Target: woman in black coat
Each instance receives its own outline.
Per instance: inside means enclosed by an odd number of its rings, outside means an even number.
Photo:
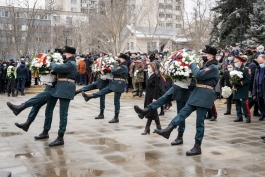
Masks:
[[[158,75],[158,73],[156,65],[154,62],[150,62],[148,66],[148,76],[149,76],[146,87],[146,93],[145,97],[144,106],[145,107],[155,101],[159,98],[159,88],[160,78]],[[146,126],[144,132],[143,131],[142,135],[150,134],[150,126],[152,122],[152,120],[155,120],[156,126],[161,128],[160,122],[157,110],[154,111],[151,111],[144,117],[148,119],[147,120]]]

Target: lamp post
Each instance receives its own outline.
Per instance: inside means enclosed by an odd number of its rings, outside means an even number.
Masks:
[[[240,19],[241,17],[240,22],[240,48],[242,49],[243,34],[243,13],[247,12],[247,9],[243,8],[238,9],[237,11],[240,15]]]
[[[64,35],[65,33],[65,46],[67,46],[67,37],[69,36],[67,36],[70,31],[65,29],[66,30],[63,30]]]

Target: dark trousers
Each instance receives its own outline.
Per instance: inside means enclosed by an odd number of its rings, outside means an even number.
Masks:
[[[5,93],[7,89],[7,81],[8,80],[4,79],[1,81],[2,85],[0,92],[3,91],[1,92]]]
[[[28,116],[28,121],[29,119],[32,123],[34,121],[41,107],[47,103],[47,100],[44,99],[44,100],[40,102],[33,106]]]
[[[26,79],[18,79],[17,90],[18,93],[19,89],[23,95],[24,93],[24,91]]]
[[[92,83],[93,75],[92,77],[92,72],[91,71],[87,71],[87,84],[91,84]]]
[[[204,132],[204,121],[206,114],[208,110],[207,108],[199,107],[194,106],[186,104],[180,111],[178,115],[172,120],[170,124],[174,126],[175,127],[180,126],[180,125],[192,112],[196,110],[197,115],[196,124],[196,132],[195,139],[199,141],[201,141],[203,140]]]
[[[259,111],[260,110],[262,116],[265,116],[265,99],[261,97],[258,97],[257,101],[258,100]]]
[[[254,106],[253,114],[254,112],[254,114],[258,113],[259,108],[258,104],[258,100],[255,100],[251,98],[249,98],[248,105],[249,105],[249,109],[250,109]]]
[[[59,99],[60,103],[60,120],[59,129],[58,133],[60,134],[64,134],[66,130],[67,122],[68,111],[69,105],[71,100],[69,99],[65,99],[61,98],[51,97],[47,102],[47,104],[45,112],[45,118],[44,129],[47,131],[49,131],[51,127],[52,120],[54,108],[56,104],[58,99]]]
[[[120,101],[121,93],[115,92],[114,93],[114,98],[115,114],[118,114],[120,111]],[[103,89],[98,92],[93,94],[93,98],[96,98],[104,96],[104,100],[105,99],[105,95],[109,93],[114,92],[112,91],[107,87]]]
[[[9,96],[12,91],[12,94],[14,94],[16,85],[16,83],[15,79],[8,79],[7,86],[7,92]]]
[[[237,118],[243,118],[242,110],[243,108],[243,111],[245,118],[250,118],[251,116],[250,110],[248,104],[248,99],[235,99],[236,109],[237,114]]]
[[[84,74],[79,74],[79,84],[86,84],[87,80],[86,82],[86,75]]]
[[[163,96],[158,99],[153,103],[149,104],[147,107],[152,110],[156,110],[157,109],[163,105],[171,101],[172,100],[171,97],[172,99],[172,94],[167,94],[166,92]],[[179,114],[181,109],[186,105],[186,102],[184,102],[176,101],[177,105],[177,113]],[[185,130],[185,119],[184,121],[180,123],[178,128],[178,132],[184,132]],[[174,88],[172,87],[167,91],[170,92],[171,92],[171,90],[169,90]]]

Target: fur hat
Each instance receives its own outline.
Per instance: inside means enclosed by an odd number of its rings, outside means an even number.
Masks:
[[[76,53],[76,49],[72,47],[66,46],[65,46],[63,50],[63,53],[67,53],[74,54]]]
[[[126,60],[128,60],[128,56],[122,53],[118,56],[118,58],[122,58]]]
[[[215,56],[217,53],[217,52],[216,48],[209,46],[206,45],[204,49],[201,51],[204,53],[210,54]]]

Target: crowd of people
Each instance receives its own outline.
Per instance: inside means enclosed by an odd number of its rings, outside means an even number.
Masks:
[[[67,46],[63,53],[65,62],[59,67],[53,66],[55,71],[61,73],[56,85],[52,84],[48,85],[44,92],[22,104],[17,106],[8,102],[9,107],[16,116],[26,108],[33,106],[32,110],[26,122],[22,124],[15,123],[20,128],[27,132],[30,125],[34,120],[40,108],[47,103],[46,112],[46,117],[43,132],[35,139],[44,139],[49,137],[48,132],[51,126],[52,114],[57,99],[60,99],[60,106],[62,103],[60,114],[60,129],[58,132],[58,137],[50,146],[64,145],[63,136],[66,128],[68,107],[73,96],[81,93],[87,103],[91,99],[100,98],[100,114],[94,119],[104,119],[105,101],[105,95],[114,91],[114,118],[109,121],[109,123],[119,123],[120,102],[121,94],[127,92],[131,89],[134,97],[145,97],[143,109],[136,105],[133,107],[140,118],[147,118],[146,126],[142,135],[150,134],[150,127],[153,119],[156,124],[155,132],[164,137],[169,138],[171,131],[178,126],[178,137],[170,144],[175,145],[183,144],[183,136],[185,129],[185,120],[192,112],[196,110],[197,116],[195,143],[194,147],[186,155],[196,155],[201,153],[201,144],[204,134],[204,119],[210,119],[210,121],[216,121],[218,116],[214,101],[222,98],[222,89],[226,86],[233,89],[233,94],[226,99],[227,110],[224,115],[231,115],[232,105],[235,104],[237,117],[233,122],[241,122],[245,116],[246,123],[251,123],[251,116],[250,109],[254,106],[253,116],[258,116],[260,121],[264,120],[265,116],[265,54],[263,46],[253,47],[249,47],[245,50],[227,45],[225,49],[217,49],[213,47],[207,46],[199,52],[200,61],[199,66],[193,62],[190,66],[194,78],[188,87],[184,87],[174,84],[174,82],[164,71],[162,63],[167,59],[170,53],[156,51],[148,53],[129,53],[121,54],[116,58],[120,63],[118,67],[111,68],[111,73],[105,74],[94,74],[92,71],[92,64],[96,62],[101,66],[105,59],[110,54],[102,53],[95,57],[90,54],[86,55],[80,55],[80,61],[76,63],[74,57],[75,53],[75,49]],[[166,110],[170,109],[173,100],[176,100],[178,114],[172,121],[166,129],[162,129],[159,119],[159,116],[165,115]],[[243,73],[243,77],[237,84],[231,84],[229,73],[234,70],[239,71]],[[10,66],[14,76],[11,80],[16,78],[15,73],[19,74],[23,71],[17,71],[23,62],[15,69],[14,62],[10,61]],[[84,85],[84,87],[73,92],[65,93],[68,86],[72,91],[78,85]],[[99,88],[98,92],[91,94],[86,94],[85,92]],[[17,81],[17,90],[22,90],[21,85],[23,81]],[[53,90],[60,90],[62,93],[57,96]],[[44,98],[47,94],[51,95],[51,98]],[[157,108],[161,108],[159,115]],[[265,136],[260,137],[265,141]],[[24,77],[26,81],[29,76]],[[62,67],[66,71],[61,71]],[[75,69],[72,68],[75,63]]]

